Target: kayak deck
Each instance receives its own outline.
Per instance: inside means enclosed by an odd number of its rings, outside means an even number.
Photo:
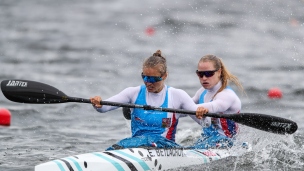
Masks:
[[[167,149],[159,149],[155,148],[151,149],[143,148],[132,148],[126,149],[98,152],[89,153],[72,156],[50,161],[45,163],[40,164],[35,167],[35,171],[103,171],[101,170],[108,171],[154,171],[172,169],[176,168],[202,164],[209,163],[212,161],[232,156],[232,149],[213,149],[209,150],[203,149],[181,149],[177,148]]]

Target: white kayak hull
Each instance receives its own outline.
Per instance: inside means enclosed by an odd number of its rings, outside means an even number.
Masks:
[[[202,149],[198,150],[182,149],[156,149],[134,148],[129,148],[131,149],[126,149],[107,151],[82,154],[63,158],[55,160],[40,164],[35,167],[35,171],[137,171],[153,171],[164,170],[203,164],[210,163],[210,162],[232,156],[231,149],[214,149],[208,150]]]

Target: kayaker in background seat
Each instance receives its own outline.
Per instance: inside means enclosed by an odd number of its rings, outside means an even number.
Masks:
[[[232,114],[239,113],[241,109],[241,102],[239,98],[235,92],[228,86],[228,81],[232,81],[239,89],[240,91],[244,93],[244,90],[242,86],[237,77],[230,73],[220,58],[216,56],[212,55],[206,55],[201,58],[198,63],[198,67],[196,73],[202,86],[196,93],[193,97],[193,101],[200,106],[202,106],[207,109],[209,113]],[[214,118],[206,117],[201,113],[197,112],[197,116],[190,116],[196,121],[203,126],[202,131],[202,136],[191,148],[201,148],[205,149],[209,148],[226,147],[231,147],[239,131],[238,124],[230,120],[221,118]]]
[[[161,51],[157,50],[153,55],[145,60],[143,64],[141,76],[144,82],[144,85],[134,87],[130,87],[125,89],[116,95],[105,100],[110,101],[124,103],[130,103],[142,105],[149,105],[159,107],[181,109],[196,111],[199,116],[208,111],[202,107],[198,108],[189,95],[185,91],[168,86],[164,83],[168,76],[166,58],[161,55]],[[146,147],[169,148],[176,148],[181,147],[179,144],[175,143],[175,137],[177,125],[180,117],[188,116],[184,114],[148,110],[144,110],[140,108],[131,109],[131,127],[132,137],[123,139],[110,147],[106,150],[111,150],[123,148],[132,148],[145,146]],[[105,106],[100,105],[101,98],[100,96],[96,96],[90,99],[96,111],[103,113],[118,108],[117,106]]]

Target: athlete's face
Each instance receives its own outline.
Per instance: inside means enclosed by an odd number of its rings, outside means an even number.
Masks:
[[[144,83],[146,86],[148,92],[158,93],[159,92],[163,89],[164,85],[164,82],[167,77],[167,73],[166,73],[162,75],[161,74],[159,71],[160,70],[156,67],[144,67],[143,70],[142,75]]]
[[[217,68],[215,68],[212,62],[208,61],[204,62],[200,62],[198,65],[198,69],[196,70],[200,73],[197,74],[201,84],[205,89],[210,89],[214,87],[220,80],[221,73],[221,69],[217,70]],[[206,72],[206,71],[210,71],[211,72]],[[215,75],[212,75],[213,74]]]

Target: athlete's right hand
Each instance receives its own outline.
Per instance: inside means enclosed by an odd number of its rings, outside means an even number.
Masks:
[[[91,97],[90,100],[93,106],[97,108],[101,108],[102,106],[100,103],[102,100],[100,96],[94,96],[96,97]]]
[[[203,115],[209,112],[209,110],[208,109],[201,106],[197,108],[196,113],[196,117],[199,119],[201,119],[205,116]]]

